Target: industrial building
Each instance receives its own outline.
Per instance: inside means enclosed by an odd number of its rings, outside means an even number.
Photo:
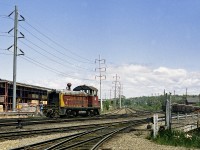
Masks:
[[[37,105],[41,103],[41,101],[44,105],[47,101],[47,97],[48,93],[51,89],[43,87],[37,86],[21,83],[16,83],[16,95],[17,107],[19,103],[20,104],[30,104]],[[2,111],[6,111],[4,112],[10,111],[12,110],[13,94],[13,82],[11,81],[0,79],[0,105],[2,108],[1,112]]]

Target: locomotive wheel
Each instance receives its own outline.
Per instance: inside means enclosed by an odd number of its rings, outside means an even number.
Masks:
[[[77,111],[72,111],[72,115],[75,117],[77,117],[78,114]]]
[[[90,115],[91,117],[94,116],[94,111],[92,110],[90,110]]]
[[[91,112],[88,110],[87,109],[86,116],[91,116]]]
[[[52,118],[56,115],[55,114],[53,110],[49,110],[48,109],[47,114],[46,116]]]
[[[100,114],[99,113],[97,110],[96,110],[94,110],[94,114],[95,116]]]
[[[67,110],[66,112],[66,116],[69,117],[70,117],[71,113],[71,110]]]

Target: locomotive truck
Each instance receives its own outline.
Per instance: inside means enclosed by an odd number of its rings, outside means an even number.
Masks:
[[[99,115],[100,113],[100,106],[97,94],[98,94],[98,90],[94,87],[93,86],[81,85],[74,88],[72,92],[71,89],[71,84],[69,83],[67,84],[68,88],[69,89],[59,91],[55,90],[52,90],[48,95],[47,105],[44,106],[43,110],[43,114],[48,117],[52,117],[61,116],[59,117],[68,116],[73,116],[75,117],[79,115],[90,116]]]

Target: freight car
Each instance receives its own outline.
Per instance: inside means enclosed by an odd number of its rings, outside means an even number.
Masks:
[[[178,113],[190,113],[200,111],[200,107],[198,106],[194,106],[190,105],[182,104],[173,103],[171,106],[171,108],[172,112],[176,113],[180,112]],[[163,111],[165,111],[165,106],[162,106]]]
[[[68,89],[66,90],[58,91],[54,90],[49,93],[48,96],[47,105],[43,107],[43,112],[47,117],[51,117],[60,116],[60,117],[67,116],[72,116],[77,117],[75,116],[81,115],[90,116],[99,115],[100,111],[100,105],[98,99],[97,93],[98,91],[95,87],[83,85],[78,86],[71,91],[71,84],[67,83]]]

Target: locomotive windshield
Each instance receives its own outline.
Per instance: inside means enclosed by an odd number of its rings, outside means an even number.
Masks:
[[[98,90],[94,87],[90,86],[82,85],[80,86],[79,86],[73,89],[73,91],[82,91],[88,94],[89,95],[93,96],[97,96],[97,94]]]

